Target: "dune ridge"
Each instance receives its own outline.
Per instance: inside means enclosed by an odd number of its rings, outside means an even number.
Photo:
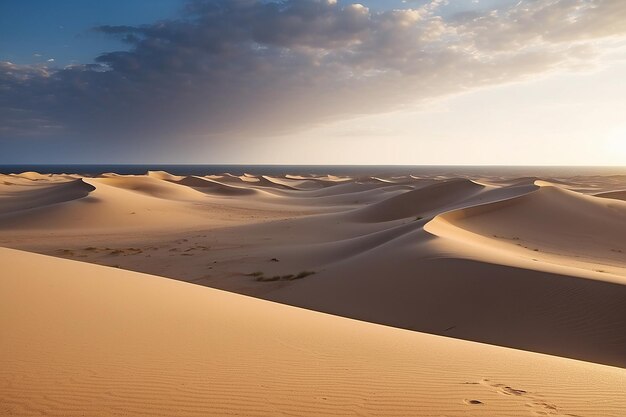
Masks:
[[[359,220],[376,222],[393,220],[418,215],[423,215],[435,209],[470,197],[483,190],[484,187],[470,180],[462,179],[456,179],[447,181],[434,183],[415,190],[409,191],[363,208],[356,216]]]
[[[621,190],[623,191],[616,191],[600,193],[595,195],[595,196],[605,198],[615,199],[622,200],[626,201],[626,190]]]
[[[202,190],[204,192],[208,191],[208,192],[219,195],[249,195],[257,193],[252,189],[228,185],[213,179],[194,176],[187,176],[182,179],[174,182],[178,184]]]
[[[440,236],[444,236],[455,239],[470,239],[474,236],[490,239],[491,248],[506,247],[509,251],[524,252],[536,258],[550,259],[557,263],[556,257],[561,257],[564,263],[570,262],[579,263],[587,261],[592,265],[616,266],[620,268],[626,267],[625,243],[626,229],[626,203],[600,199],[549,185],[542,185],[536,190],[524,195],[501,201],[451,211],[441,214],[425,226],[425,230]],[[462,237],[460,233],[454,233],[453,228],[465,232]]]
[[[23,191],[19,193],[19,198],[12,198],[12,193],[5,195],[0,194],[0,213],[6,213],[19,211],[42,207],[82,198],[87,196],[96,188],[92,185],[87,183],[82,179],[75,179],[64,182],[56,183],[43,187],[38,187],[32,190]]]
[[[95,178],[78,177],[94,189],[42,207],[0,213],[0,245],[163,276],[346,317],[417,331],[615,366],[625,368],[626,300],[626,202],[595,195],[624,189],[622,176],[561,178],[459,177],[442,175],[355,177],[299,175],[245,175],[179,176],[152,172],[144,176],[109,175]],[[49,179],[0,185],[0,197],[5,205],[26,203],[29,195],[65,185],[68,176],[41,176]],[[16,181],[13,176],[4,176],[7,182]]]

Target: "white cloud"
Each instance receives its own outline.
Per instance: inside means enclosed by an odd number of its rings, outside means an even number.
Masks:
[[[204,136],[219,137],[254,136],[284,132],[318,123],[386,111],[431,98],[540,75],[550,71],[575,68],[589,64],[604,47],[602,41],[626,36],[626,3],[622,0],[525,0],[504,10],[467,13],[444,19],[438,11],[443,2],[435,0],[420,7],[376,12],[358,4],[340,5],[330,0],[288,0],[279,4],[249,0],[189,1],[185,17],[144,26],[103,26],[99,30],[128,42],[131,50],[106,53],[97,58],[98,65],[79,65],[53,70],[7,64],[0,65],[0,124],[5,126],[0,138],[23,133],[33,135],[46,134],[45,126],[64,126],[66,137],[106,139],[121,147],[130,139],[161,142],[164,146],[184,147],[183,137],[194,137],[188,145]]]

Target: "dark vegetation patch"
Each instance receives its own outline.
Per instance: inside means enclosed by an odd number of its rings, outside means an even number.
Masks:
[[[245,275],[253,277],[259,282],[289,281],[305,278],[316,273],[313,271],[302,271],[296,274],[276,275],[271,276],[267,276],[261,271],[256,271]]]

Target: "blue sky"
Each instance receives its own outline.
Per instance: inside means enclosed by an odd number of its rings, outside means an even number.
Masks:
[[[102,25],[133,25],[148,24],[161,19],[172,18],[179,15],[184,4],[184,0],[65,0],[61,1],[41,0],[5,0],[0,3],[0,60],[9,61],[19,64],[45,63],[50,59],[54,59],[54,64],[61,66],[79,63],[90,63],[99,53],[128,48],[114,37],[93,32],[91,28]],[[443,8],[444,16],[468,10],[502,7],[514,0],[456,0]],[[366,0],[360,2],[375,10],[401,8],[425,4],[424,0],[407,1],[399,0]],[[350,4],[350,0],[342,0],[339,4]]]
[[[99,53],[123,48],[122,43],[115,39],[92,31],[93,27],[106,24],[133,25],[148,23],[176,15],[181,7],[181,0],[65,0],[61,1],[41,0],[2,0],[0,4],[0,60],[23,64],[31,64],[54,59],[57,65],[91,62]]]
[[[626,19],[625,0],[363,0],[361,4],[348,0],[283,0],[279,6],[271,0],[4,0],[0,6],[0,163],[132,163],[471,164],[626,165]]]

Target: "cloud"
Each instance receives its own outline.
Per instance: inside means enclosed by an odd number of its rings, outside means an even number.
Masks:
[[[391,110],[434,97],[516,80],[587,62],[599,51],[598,40],[626,36],[626,3],[622,0],[524,0],[507,9],[458,14],[444,19],[439,12],[442,1],[432,1],[420,7],[375,12],[360,4],[340,5],[333,0],[290,0],[275,2],[248,0],[187,1],[183,16],[142,26],[100,26],[94,30],[122,39],[130,49],[105,53],[96,58],[95,63],[58,68],[0,63],[0,141],[21,136],[75,138],[77,145],[105,140],[113,148],[123,148],[130,141],[158,144],[161,150],[170,148],[181,152],[207,140],[219,147],[220,140],[283,133],[326,121]]]

